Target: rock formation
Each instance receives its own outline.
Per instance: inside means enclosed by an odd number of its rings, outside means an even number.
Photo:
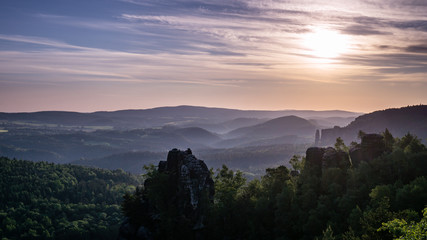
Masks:
[[[317,176],[320,176],[323,169],[329,168],[331,167],[335,167],[343,169],[350,167],[350,163],[348,155],[346,152],[340,150],[338,151],[332,147],[324,148],[316,147],[312,147],[307,149],[306,154],[306,163],[308,168],[312,169]]]
[[[379,156],[384,153],[385,149],[385,144],[383,140],[383,136],[378,134],[367,134],[363,136],[361,140],[361,144],[352,148],[349,152],[352,163],[355,167],[359,165],[361,161],[369,161]]]
[[[310,175],[311,174],[315,174],[317,176],[321,176],[322,160],[325,149],[324,148],[316,147],[311,147],[307,149],[306,154],[306,169],[310,169],[311,171]]]
[[[137,209],[141,212],[135,213],[140,215],[137,219],[144,219],[136,223],[130,219],[125,220],[120,229],[120,233],[118,239],[134,239],[138,240],[147,239],[154,239],[160,230],[159,228],[163,223],[162,216],[167,215],[170,221],[183,228],[193,232],[194,239],[200,238],[200,232],[204,227],[204,220],[208,211],[207,206],[209,202],[213,201],[214,191],[214,183],[210,175],[210,171],[202,160],[197,159],[192,153],[190,149],[183,151],[175,149],[168,152],[167,161],[160,161],[158,167],[158,174],[166,178],[165,185],[161,190],[166,192],[161,196],[167,196],[167,199],[154,199],[166,203],[162,207],[151,199],[149,199],[149,194],[145,194],[158,183],[155,179],[147,179],[144,184],[144,188],[139,207]],[[174,211],[168,213],[168,207]]]
[[[169,180],[176,184],[175,187],[175,198],[171,199],[171,203],[178,209],[180,215],[184,215],[191,221],[194,231],[203,228],[203,212],[207,210],[202,203],[204,201],[213,201],[214,191],[214,183],[210,175],[210,172],[206,165],[203,161],[196,158],[189,149],[186,152],[174,149],[168,153],[167,161],[161,161],[159,164],[159,173],[165,173],[169,176]]]
[[[319,129],[317,129],[315,135],[315,142],[314,146],[316,147],[319,146],[320,140],[320,133]]]
[[[332,167],[344,169],[348,168],[351,164],[347,153],[343,151],[338,151],[331,147],[329,147],[325,149],[322,159],[322,169]]]
[[[312,174],[321,175],[322,169],[333,167],[345,169],[351,166],[356,167],[360,164],[361,161],[366,161],[368,162],[384,153],[386,149],[385,144],[383,140],[383,136],[378,134],[367,134],[362,137],[361,143],[354,147],[349,150],[349,154],[343,151],[335,149],[331,147],[326,148],[314,147],[308,148],[306,152],[306,161],[307,167],[313,170]]]

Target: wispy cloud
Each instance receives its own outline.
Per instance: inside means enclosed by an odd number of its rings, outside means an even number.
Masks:
[[[383,32],[370,26],[362,25],[351,25],[346,27],[341,31],[345,34],[354,35],[364,35],[362,36],[371,35],[389,35],[392,33],[388,32]]]
[[[88,48],[82,47],[68,44],[63,42],[57,41],[52,40],[44,38],[30,36],[14,35],[8,35],[0,34],[0,39],[3,40],[17,42],[18,42],[41,45],[46,46],[58,48],[65,48],[70,49],[85,50],[90,48]]]
[[[170,54],[145,54],[114,51],[92,48],[81,47],[46,39],[20,36],[7,36],[1,35],[0,39],[35,44],[41,44],[56,49],[37,51],[2,51],[0,58],[1,65],[0,70],[1,74],[32,74],[31,81],[38,81],[42,82],[51,81],[69,81],[73,82],[80,81],[90,81],[143,82],[188,84],[236,87],[236,81],[225,80],[230,73],[233,69],[224,64],[222,74],[215,69],[222,65],[218,61],[213,62],[210,56],[201,54],[196,57],[190,55]],[[228,53],[222,53],[215,56],[222,55],[235,55]],[[253,79],[248,75],[248,80]],[[193,66],[198,66],[196,70]],[[170,77],[173,72],[173,78]]]
[[[427,54],[427,44],[423,44],[425,45],[412,45],[407,47],[406,50],[406,51],[411,52],[418,53],[422,53]]]
[[[71,10],[65,10],[55,3],[47,9],[39,7],[23,13],[5,14],[0,19],[18,25],[14,27],[0,26],[0,40],[3,44],[0,48],[0,83],[14,82],[51,83],[80,82],[106,84],[145,84],[155,91],[156,87],[178,86],[201,89],[207,92],[212,88],[217,90],[216,94],[224,92],[243,94],[238,88],[276,92],[278,88],[285,92],[290,91],[308,94],[313,84],[355,87],[359,82],[375,84],[395,82],[426,82],[427,69],[426,48],[427,31],[426,0],[356,0],[351,2],[339,0],[324,1],[318,0],[291,0],[281,1],[259,0],[118,0],[110,3],[113,7],[104,6],[92,7],[98,12],[91,14],[89,10],[82,13]],[[346,50],[329,59],[316,55],[306,43],[309,35],[323,29],[344,36],[346,40]],[[78,0],[75,4],[83,6],[83,1]]]

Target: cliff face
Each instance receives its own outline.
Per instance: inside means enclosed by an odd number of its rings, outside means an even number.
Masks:
[[[383,136],[382,136],[378,134],[366,134],[366,135],[362,137],[361,143],[360,146],[353,147],[349,152],[352,163],[355,167],[359,165],[361,161],[368,161],[380,156],[386,150],[384,141],[383,140]]]
[[[337,137],[341,137],[347,145],[352,141],[357,141],[358,132],[361,130],[365,132],[377,132],[375,133],[383,132],[386,128],[396,137],[401,137],[409,132],[412,134],[416,135],[421,139],[427,139],[427,105],[420,105],[418,106],[405,107],[397,109],[390,109],[374,112],[357,117],[354,121],[347,126],[342,128],[338,127],[327,129],[323,129],[321,132],[321,145],[325,146],[334,144]]]
[[[174,198],[169,201],[176,207],[180,215],[184,215],[191,223],[194,230],[198,230],[203,228],[203,213],[207,210],[202,202],[207,201],[213,201],[214,193],[214,183],[210,175],[209,170],[204,162],[196,158],[191,152],[191,150],[183,151],[173,149],[168,154],[167,161],[161,161],[159,164],[158,172],[167,174],[172,187],[171,191],[175,192]]]
[[[214,193],[214,183],[210,175],[210,172],[205,163],[193,156],[191,150],[183,151],[175,149],[168,152],[167,161],[160,161],[158,167],[157,177],[153,177],[146,180],[144,184],[144,188],[141,193],[135,208],[137,212],[123,222],[118,239],[162,239],[162,225],[171,224],[176,226],[178,231],[185,231],[188,237],[188,232],[193,232],[194,239],[200,238],[200,233],[204,227],[204,222],[208,209],[208,203],[213,201]],[[179,239],[179,232],[174,232],[176,238]]]
[[[307,149],[306,154],[306,169],[310,169],[311,173],[319,177],[321,176],[323,171],[328,168],[336,168],[345,169],[351,166],[349,157],[347,153],[343,151],[335,149],[331,147],[325,148],[316,147],[312,147]]]

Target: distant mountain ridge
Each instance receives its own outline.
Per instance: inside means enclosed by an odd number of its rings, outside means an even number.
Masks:
[[[322,111],[306,110],[284,110],[278,111],[248,110],[244,110],[190,106],[178,106],[174,107],[162,107],[149,109],[135,110],[122,110],[109,112],[103,111],[89,113],[85,113],[61,111],[49,111],[26,113],[0,113],[0,121],[19,121],[42,124],[50,124],[80,126],[110,126],[117,129],[128,129],[141,128],[160,127],[168,124],[177,126],[199,123],[207,124],[218,123],[229,121],[239,118],[268,118],[270,119],[284,116],[293,115],[304,118],[329,117],[355,117],[361,114],[359,113],[337,110]]]
[[[418,105],[416,106],[412,106],[382,110],[359,116],[347,126],[342,128],[338,127],[327,129],[323,129],[321,133],[321,143],[324,145],[334,144],[337,137],[341,137],[347,144],[357,139],[358,132],[361,130],[367,133],[374,133],[383,132],[387,128],[392,133],[394,137],[402,137],[408,132],[417,136],[426,142],[427,136],[427,105]]]
[[[224,140],[213,145],[216,147],[237,147],[258,146],[262,146],[278,144],[304,144],[313,142],[316,126],[306,119],[295,116],[285,116],[270,120],[251,126],[239,128],[229,132],[223,135]]]
[[[286,116],[273,119],[263,123],[252,126],[237,129],[227,134],[231,136],[240,136],[247,135],[263,137],[278,137],[286,135],[313,135],[316,128],[312,123],[307,120],[303,118],[291,115],[293,116]]]
[[[271,160],[268,164],[276,163],[286,155],[300,154],[300,147],[313,145],[316,129],[323,129],[321,136],[322,145],[333,145],[337,137],[342,137],[347,144],[357,139],[357,134],[360,130],[370,133],[379,133],[387,127],[396,138],[410,132],[425,140],[427,136],[427,105],[396,109],[389,109],[362,115],[352,122],[351,112],[328,111],[339,116],[320,117],[312,116],[315,114],[327,116],[325,112],[307,111],[298,111],[302,114],[310,114],[311,117],[302,118],[296,115],[282,115],[285,111],[248,111],[185,106],[160,108],[145,110],[127,110],[112,112],[83,113],[61,112],[19,113],[14,114],[0,113],[0,155],[36,161],[46,161],[60,163],[74,163],[114,169],[118,167],[135,172],[140,171],[142,165],[157,161],[169,149],[176,148],[185,149],[189,148],[202,153],[206,159],[220,166],[224,163],[236,162],[236,167],[246,166],[248,170],[260,164],[256,161],[266,162],[260,154],[275,153],[270,155]],[[345,127],[325,128],[336,125]],[[224,116],[228,112],[232,116]],[[83,124],[94,124],[93,126]],[[285,148],[281,150],[270,150]]]

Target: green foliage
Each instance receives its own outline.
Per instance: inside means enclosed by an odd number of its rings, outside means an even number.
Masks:
[[[242,172],[230,170],[226,165],[212,173],[215,184],[215,197],[209,208],[210,212],[207,218],[207,224],[203,232],[208,239],[339,239],[347,240],[390,239],[394,236],[387,231],[376,231],[385,223],[397,218],[407,222],[420,221],[417,212],[424,208],[427,201],[427,151],[417,138],[409,134],[401,139],[394,139],[387,129],[383,132],[386,149],[382,155],[377,158],[361,162],[358,166],[340,165],[327,165],[314,161],[305,163],[305,157],[293,156],[289,162],[296,173],[283,166],[267,169],[262,177],[247,182]],[[152,166],[146,168],[145,177],[154,190],[150,194],[150,199],[156,199],[157,208],[165,208],[167,213],[174,209],[163,206],[161,200],[169,195],[165,190],[168,183]],[[174,219],[173,215],[162,215],[161,226],[166,235],[172,233],[177,234],[176,225],[167,220]],[[132,196],[125,196],[125,201],[130,205],[141,202],[138,191]],[[341,151],[348,151],[342,139],[337,140],[336,148]],[[393,223],[394,228],[405,226],[401,224]],[[180,237],[186,236],[183,232]]]
[[[213,239],[338,239],[351,240],[374,239],[391,239],[392,235],[386,231],[376,231],[381,227],[383,222],[387,222],[398,217],[407,221],[417,219],[416,211],[421,210],[427,200],[427,152],[422,144],[418,146],[418,142],[415,137],[408,136],[402,140],[395,140],[386,130],[384,134],[389,148],[381,156],[368,162],[363,161],[356,167],[345,166],[341,167],[330,167],[313,164],[302,164],[301,157],[295,156],[290,160],[290,164],[294,170],[300,170],[300,174],[290,176],[290,171],[284,166],[267,169],[264,176],[249,182],[239,181],[241,176],[224,166],[217,174],[215,181],[218,194],[215,199],[213,219],[208,231]],[[338,139],[336,147],[340,150],[346,150],[344,143]],[[417,147],[410,150],[405,150],[411,143]]]
[[[209,234],[214,238],[222,236],[227,236],[233,238],[241,234],[242,229],[239,220],[239,213],[244,214],[248,214],[240,207],[245,207],[239,203],[239,195],[244,194],[242,188],[246,182],[242,172],[239,171],[235,172],[224,165],[223,165],[221,169],[217,169],[214,179],[215,185],[215,193],[214,204],[211,215],[214,227],[210,230],[214,234]],[[246,194],[252,194],[247,192],[246,192]]]
[[[335,146],[334,144],[336,150],[341,151],[343,151],[348,152],[348,148],[345,144],[342,138],[340,137],[339,136],[336,140]]]
[[[157,168],[153,164],[148,166],[144,166],[145,174],[143,174],[145,181],[145,185],[150,187],[146,187],[144,193],[151,202],[154,203],[156,208],[165,213],[171,210],[170,208],[169,201],[172,197],[173,193],[167,190],[169,189],[173,189],[171,186],[172,182],[168,180],[168,175],[164,173],[160,173]],[[139,194],[136,192],[137,195],[142,195],[142,189]]]
[[[362,235],[362,239],[377,239],[379,240],[384,239],[388,239],[388,235],[382,232],[378,232],[377,229],[381,226],[382,222],[384,222],[393,219],[396,215],[390,211],[389,199],[385,197],[381,199],[373,199],[372,204],[364,211],[362,216],[360,222],[362,229],[363,234]]]
[[[235,173],[231,170],[227,168],[228,167],[223,164],[222,169],[218,169],[218,172],[214,179],[215,183],[215,202],[226,204],[226,203],[235,199],[240,188],[246,183],[246,179],[243,177],[243,173],[239,171]]]
[[[382,134],[384,140],[385,148],[387,152],[391,152],[396,141],[392,135],[387,128],[386,128],[384,132]]]
[[[329,225],[326,230],[323,231],[323,235],[322,240],[335,240],[335,237],[333,235],[333,231],[330,225]]]
[[[405,153],[417,153],[419,152],[426,151],[426,146],[422,144],[420,138],[419,140],[416,136],[409,134],[411,133],[408,133],[400,139],[398,139],[396,143],[397,147],[403,150],[404,150]]]
[[[427,238],[427,206],[423,211],[423,218],[418,222],[413,221],[409,223],[403,219],[394,219],[390,221],[383,223],[382,226],[377,231],[388,231],[393,234],[394,239],[399,240],[407,239],[408,240],[422,240]]]
[[[304,167],[305,161],[305,157],[301,157],[300,155],[293,155],[291,159],[289,160],[289,164],[291,165],[293,170],[296,171],[301,172]]]
[[[43,162],[35,162],[14,160],[0,157],[0,235],[8,239],[115,239],[122,219],[119,206],[124,193],[134,190],[139,181],[136,177],[119,170],[112,171],[68,165],[59,165]]]

